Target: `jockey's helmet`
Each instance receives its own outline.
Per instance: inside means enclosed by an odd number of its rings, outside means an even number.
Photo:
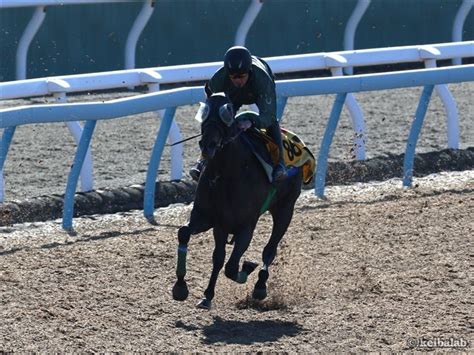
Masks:
[[[250,72],[252,64],[252,60],[251,55],[248,49],[244,47],[240,46],[235,46],[228,49],[224,57],[224,66],[227,71],[229,75],[240,74],[245,74]]]

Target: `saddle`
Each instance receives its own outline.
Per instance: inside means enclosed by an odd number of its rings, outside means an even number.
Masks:
[[[284,159],[288,172],[289,176],[296,172],[298,168],[302,168],[303,174],[303,180],[304,184],[310,183],[314,175],[316,164],[315,158],[309,149],[301,139],[294,133],[281,127],[283,149],[284,147]],[[265,129],[252,129],[246,131],[247,136],[251,139],[247,140],[253,152],[259,161],[267,176],[271,184],[273,181],[272,174],[274,165],[278,164],[278,147],[270,136],[267,135]],[[259,147],[259,144],[255,144],[255,140],[263,142],[265,151]]]

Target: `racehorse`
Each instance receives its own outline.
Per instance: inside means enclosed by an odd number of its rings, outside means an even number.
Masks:
[[[267,282],[269,275],[269,267],[276,256],[278,244],[287,230],[292,218],[295,203],[301,191],[302,181],[301,168],[281,182],[275,183],[270,182],[253,151],[249,134],[240,130],[231,102],[222,92],[209,97],[196,116],[201,123],[202,138],[199,144],[202,155],[207,161],[198,183],[194,204],[188,224],[180,228],[178,232],[177,280],[172,291],[174,300],[185,300],[189,292],[185,279],[187,249],[190,236],[212,229],[215,243],[212,272],[208,286],[204,293],[204,298],[196,305],[200,308],[210,309],[219,272],[224,265],[227,244],[229,235],[233,235],[234,248],[225,266],[225,276],[239,283],[245,283],[249,274],[257,267],[256,263],[245,261],[239,272],[239,262],[250,243],[259,217],[267,210],[271,213],[273,221],[271,236],[262,253],[263,266],[260,271],[252,295],[254,299],[263,300],[267,295]],[[262,148],[265,143],[253,140],[253,146]]]

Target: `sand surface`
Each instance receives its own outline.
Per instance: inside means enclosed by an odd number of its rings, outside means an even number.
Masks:
[[[175,279],[176,229],[188,220],[191,206],[177,205],[155,210],[158,226],[149,225],[139,211],[108,215],[76,218],[75,225],[78,236],[71,237],[61,230],[60,221],[27,224],[0,228],[0,350],[56,352],[89,351],[219,351],[238,352],[276,351],[312,353],[334,351],[394,351],[429,350],[421,346],[413,348],[414,342],[455,339],[468,345],[450,350],[472,351],[472,248],[474,197],[474,171],[435,174],[414,180],[418,188],[403,190],[399,179],[376,183],[328,187],[326,201],[315,198],[312,191],[304,191],[296,206],[294,218],[281,244],[275,264],[270,268],[269,297],[261,303],[249,299],[257,276],[252,273],[246,285],[238,285],[221,274],[216,290],[213,310],[205,311],[194,306],[202,296],[210,274],[213,240],[211,232],[192,237],[189,248],[187,279],[191,294],[186,302],[173,301],[170,292]],[[271,219],[266,213],[260,220],[252,244],[243,258],[260,262],[260,255],[270,233]]]
[[[186,302],[173,302],[170,291],[175,279],[176,232],[188,219],[192,205],[175,205],[155,210],[157,225],[149,225],[140,211],[77,218],[73,222],[78,235],[72,237],[61,230],[60,221],[20,224],[0,229],[0,351],[72,352],[77,351],[212,351],[241,352],[274,351],[297,352],[431,350],[424,345],[437,342],[436,350],[473,351],[472,285],[474,186],[474,171],[438,173],[415,180],[414,189],[401,189],[401,180],[327,187],[327,201],[315,198],[312,191],[304,191],[297,203],[293,220],[280,246],[278,257],[270,270],[269,297],[261,303],[249,299],[257,275],[251,275],[247,284],[238,286],[221,274],[217,287],[213,310],[205,311],[195,308],[195,303],[201,298],[210,274],[213,243],[210,232],[193,237],[190,243],[187,278],[191,294]],[[74,151],[74,142],[63,124],[18,127],[5,167],[6,200],[63,192]],[[158,123],[154,113],[99,123],[92,143],[97,187],[116,187],[143,182]],[[421,89],[414,89],[356,95],[366,116],[367,132],[367,156],[403,153]],[[299,133],[316,154],[334,97],[290,98],[283,125]],[[446,148],[446,124],[442,106],[435,96],[428,112],[417,150],[422,153]],[[474,84],[450,85],[457,102],[460,117],[461,149],[474,145],[473,100]],[[352,160],[352,132],[350,120],[344,112],[331,151],[331,160]],[[254,239],[244,258],[260,262],[260,256],[271,229],[271,217],[265,213],[258,224]],[[198,125],[192,120],[196,107],[179,108],[176,117],[184,137],[197,133]],[[189,167],[198,154],[195,140],[185,145],[185,166]],[[160,179],[168,179],[169,156],[165,155],[160,170]],[[104,94],[100,99],[109,100],[118,94]],[[450,344],[459,347],[442,349],[439,344]],[[19,102],[7,101],[2,105],[15,105]]]

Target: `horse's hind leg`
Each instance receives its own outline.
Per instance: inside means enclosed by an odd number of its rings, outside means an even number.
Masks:
[[[172,290],[173,299],[183,301],[187,299],[189,293],[186,282],[184,279],[186,274],[186,260],[189,240],[191,235],[200,233],[208,230],[212,227],[207,218],[206,218],[193,209],[189,225],[181,227],[178,231],[178,240],[179,242],[177,254],[177,265],[176,270],[177,280]]]
[[[286,205],[273,210],[272,208],[271,212],[273,220],[273,226],[271,236],[262,253],[263,266],[258,275],[258,280],[254,288],[253,294],[253,298],[260,300],[263,300],[267,295],[267,288],[266,283],[269,276],[268,268],[275,259],[277,252],[277,248],[291,221],[293,214],[293,205],[290,206]]]
[[[235,244],[231,255],[225,267],[225,275],[229,278],[239,283],[245,283],[249,274],[254,271],[258,264],[251,262],[247,261],[243,263],[241,271],[239,273],[239,263],[242,256],[244,254],[248,247],[252,238],[255,225],[245,228],[245,229],[240,232],[235,234]]]
[[[204,293],[204,298],[199,302],[197,306],[204,309],[210,309],[212,300],[215,294],[215,288],[219,273],[222,268],[224,264],[226,251],[225,248],[228,234],[218,228],[214,228],[213,232],[214,236],[215,245],[213,253],[213,267],[211,275],[208,286]]]

